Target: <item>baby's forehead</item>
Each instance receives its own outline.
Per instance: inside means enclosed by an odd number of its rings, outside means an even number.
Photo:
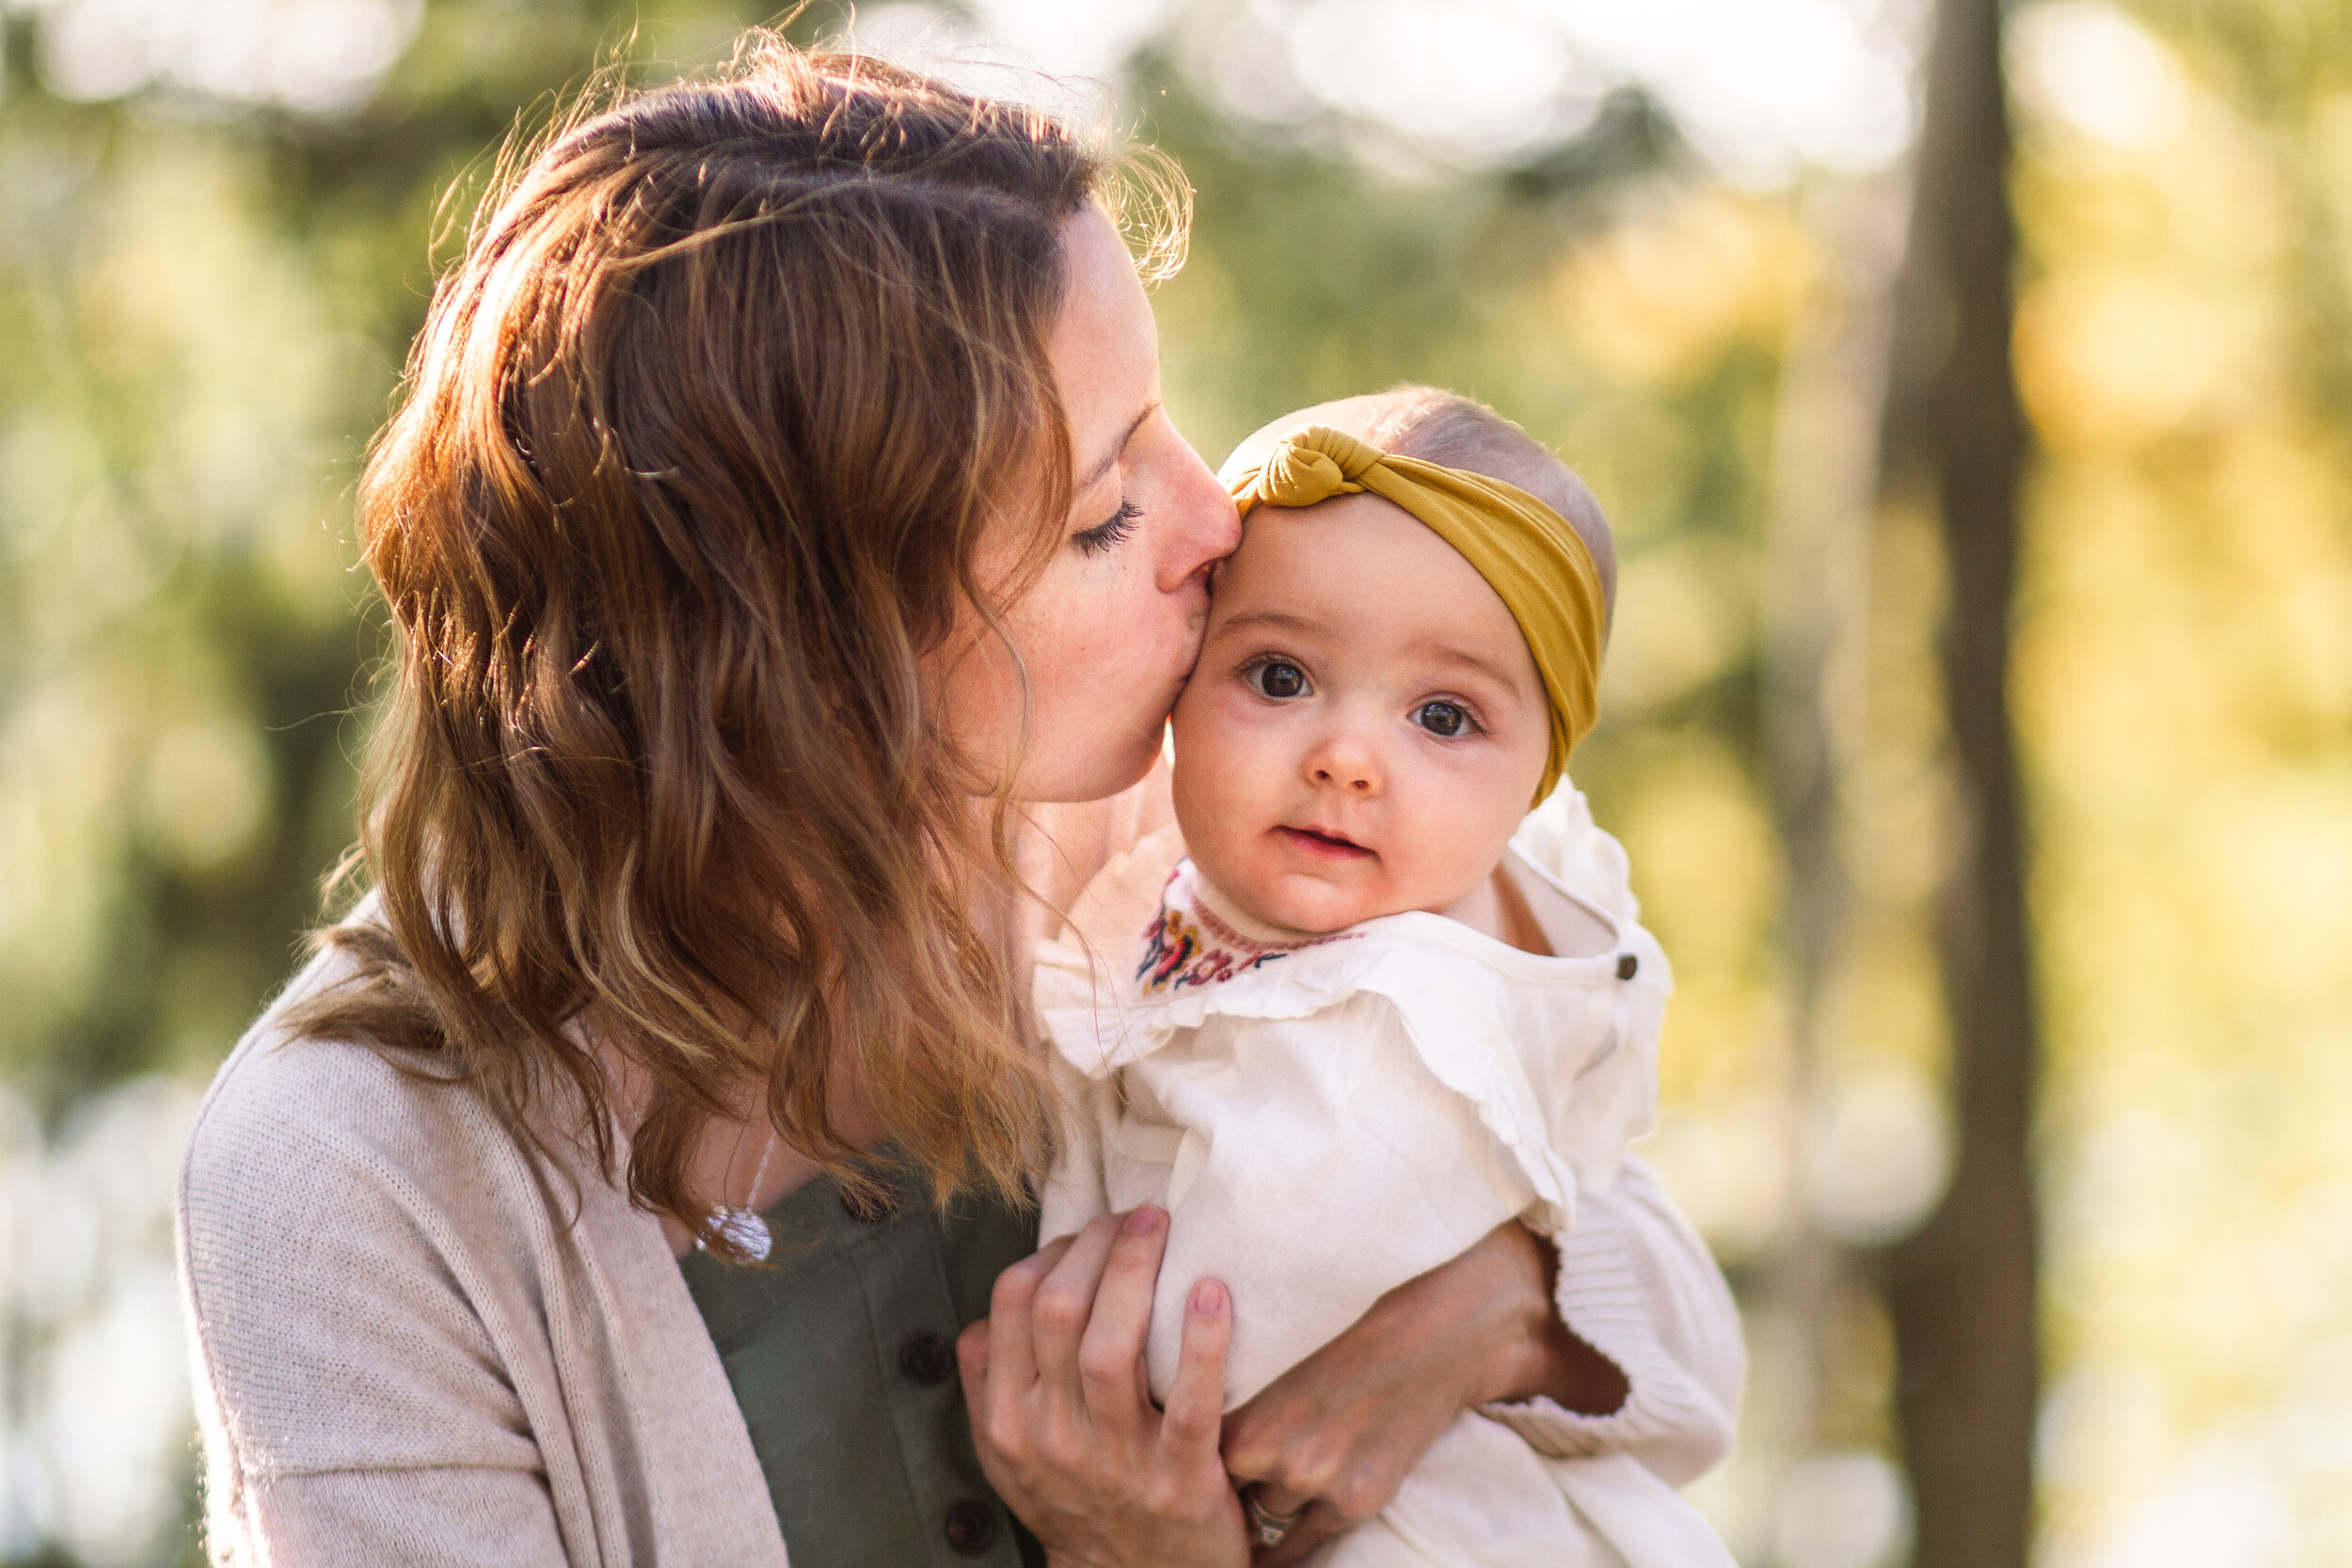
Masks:
[[[1469,561],[1418,518],[1382,497],[1360,494],[1337,497],[1306,509],[1255,507],[1245,523],[1243,542],[1220,568],[1214,587],[1211,635],[1239,627],[1305,638],[1349,657],[1454,651],[1508,668],[1534,683],[1533,657],[1504,600]]]
[[[1438,551],[1452,556],[1474,574],[1475,569],[1426,524],[1392,500],[1366,492],[1337,495],[1308,508],[1256,506],[1245,516],[1240,543],[1223,565],[1229,573],[1247,573],[1258,586],[1323,585],[1344,562],[1367,562],[1403,555],[1435,559]]]

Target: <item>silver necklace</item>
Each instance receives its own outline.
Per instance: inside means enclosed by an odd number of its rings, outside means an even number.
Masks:
[[[696,1240],[697,1248],[703,1247],[709,1232],[714,1231],[726,1240],[739,1254],[755,1261],[765,1261],[772,1249],[772,1238],[766,1222],[747,1205],[755,1203],[777,1144],[777,1133],[771,1122],[769,1136],[746,1197],[746,1207],[723,1206],[714,1212],[705,1234]]]

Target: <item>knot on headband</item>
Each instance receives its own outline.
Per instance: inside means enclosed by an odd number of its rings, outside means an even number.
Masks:
[[[1468,560],[1501,597],[1525,638],[1551,709],[1550,751],[1534,800],[1540,804],[1564,776],[1573,748],[1597,719],[1597,684],[1605,635],[1605,603],[1598,569],[1583,539],[1558,512],[1526,491],[1500,480],[1417,459],[1389,454],[1342,431],[1309,425],[1283,437],[1261,466],[1242,472],[1232,490],[1244,516],[1258,503],[1299,509],[1338,495],[1369,492],[1391,501],[1425,525]]]
[[[1279,442],[1260,471],[1257,497],[1269,504],[1291,508],[1311,506],[1336,494],[1362,492],[1364,486],[1355,481],[1386,454],[1347,434],[1327,427],[1309,426]]]

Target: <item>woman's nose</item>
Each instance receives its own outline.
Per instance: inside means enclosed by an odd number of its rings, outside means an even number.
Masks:
[[[1185,525],[1173,531],[1173,544],[1158,563],[1158,586],[1163,593],[1175,593],[1196,579],[1205,580],[1206,570],[1235,550],[1241,539],[1241,523],[1233,499],[1188,446],[1184,448],[1183,482],[1170,503],[1178,508]]]

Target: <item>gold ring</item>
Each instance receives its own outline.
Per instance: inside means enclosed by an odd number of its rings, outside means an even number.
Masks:
[[[1267,1509],[1259,1498],[1257,1487],[1253,1485],[1242,1493],[1242,1499],[1258,1545],[1263,1548],[1270,1548],[1276,1545],[1294,1528],[1308,1511],[1311,1502],[1286,1514],[1277,1513]]]

